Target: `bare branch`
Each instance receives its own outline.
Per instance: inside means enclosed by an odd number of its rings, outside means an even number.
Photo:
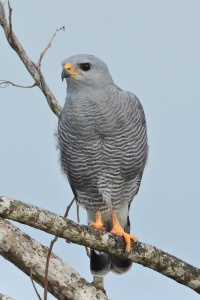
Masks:
[[[0,293],[0,300],[14,300],[14,299]]]
[[[0,80],[0,88],[4,88],[10,85],[21,88],[32,88],[36,86],[38,85],[35,83],[29,86],[25,86],[14,84],[13,82],[4,80]],[[6,86],[3,86],[4,85]]]
[[[26,274],[30,276],[30,267],[32,271],[33,280],[43,286],[47,252],[48,248],[42,245],[23,232],[15,226],[7,221],[0,218],[0,253],[3,257],[11,262]],[[104,300],[108,300],[107,296],[102,291],[98,290],[84,279],[73,269],[67,265],[53,253],[51,255],[49,267],[49,280],[48,291],[58,299],[63,300],[95,300],[99,299]]]
[[[48,44],[44,50],[41,54],[39,60],[37,64],[38,69],[40,69],[41,65],[41,60],[42,62],[43,57],[49,48],[50,48],[53,41],[57,33],[62,30],[63,30],[63,32],[65,27],[63,26],[61,27],[56,29],[55,34],[54,32],[53,36]]]
[[[75,196],[67,207],[65,212],[64,217],[66,219],[68,215],[69,211],[71,208],[71,207],[73,204],[75,200]]]
[[[0,197],[0,217],[7,218],[22,223],[68,240],[74,243],[89,247],[97,250],[115,255],[123,259],[128,259],[131,261],[135,262],[152,269],[192,289],[200,294],[200,269],[197,268],[153,246],[140,242],[138,244],[132,243],[132,249],[130,253],[126,253],[124,250],[124,245],[123,241],[116,243],[115,239],[111,234],[90,228],[90,227],[78,224],[68,219],[64,221],[64,218],[59,216],[54,213],[32,205],[4,197]]]
[[[58,116],[60,115],[61,107],[60,105],[51,91],[48,86],[46,82],[40,69],[41,68],[38,69],[37,65],[28,57],[25,51],[14,33],[13,29],[12,28],[12,9],[9,3],[9,21],[7,21],[5,14],[5,10],[2,1],[0,1],[0,24],[4,30],[5,34],[6,37],[9,44],[17,54],[21,60],[24,64],[28,71],[30,73],[34,80],[36,85],[40,88],[44,95],[52,111]]]

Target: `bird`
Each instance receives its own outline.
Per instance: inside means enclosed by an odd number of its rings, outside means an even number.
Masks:
[[[145,115],[142,105],[137,97],[132,93],[121,89],[114,82],[107,66],[102,60],[93,55],[85,54],[78,54],[65,59],[62,63],[62,69],[61,78],[66,80],[67,86],[67,96],[59,117],[58,126],[58,146],[60,154],[60,161],[62,172],[66,175],[77,202],[87,210],[88,223],[91,227],[109,232],[118,237],[123,237],[125,242],[125,252],[131,252],[131,241],[137,242],[137,237],[130,234],[129,210],[132,201],[139,189],[144,169],[147,161],[148,151],[147,131]],[[96,276],[104,276],[110,271],[120,275],[127,272],[133,263],[128,260],[123,260],[113,255],[90,249],[90,269],[92,274]],[[124,71],[125,66],[122,59],[117,64],[118,72]],[[125,71],[123,76],[128,76]]]

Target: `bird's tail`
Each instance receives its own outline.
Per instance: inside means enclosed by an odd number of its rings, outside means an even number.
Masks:
[[[131,268],[132,262],[128,260],[123,260],[113,255],[101,252],[91,249],[90,254],[90,269],[92,274],[98,276],[102,276],[106,275],[109,271],[111,271],[117,274],[122,274],[126,272]],[[124,229],[127,233],[130,233],[130,224],[129,217],[127,217],[127,223]],[[108,224],[107,228],[111,227]]]
[[[104,276],[110,271],[111,267],[111,255],[106,253],[101,252],[91,249],[90,254],[90,268],[92,275],[100,276]]]
[[[131,268],[132,262],[131,262],[127,260],[123,260],[113,255],[96,251],[91,249],[90,264],[90,269],[92,274],[98,276],[104,276],[110,271],[111,271],[117,274],[122,274],[126,272]]]

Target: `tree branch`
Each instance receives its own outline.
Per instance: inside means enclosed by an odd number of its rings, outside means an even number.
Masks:
[[[36,86],[37,86],[36,83],[33,84],[29,86],[25,86],[14,84],[13,82],[4,80],[0,80],[0,88],[4,88],[10,85],[15,86],[13,87],[26,88],[32,88]]]
[[[153,246],[140,242],[137,245],[132,242],[132,251],[129,253],[125,253],[123,240],[117,244],[115,239],[111,234],[90,228],[90,227],[78,224],[70,220],[64,220],[64,218],[54,213],[32,205],[4,197],[0,197],[0,217],[10,219],[19,222],[55,235],[68,240],[74,243],[89,247],[101,251],[113,254],[123,259],[127,259],[152,269],[192,289],[200,294],[200,269],[197,268]]]
[[[18,228],[7,221],[0,218],[0,253],[3,257],[11,262],[29,276],[31,271],[34,280],[43,286],[44,280],[46,260],[48,249],[23,232]],[[48,278],[49,282],[48,287],[49,292],[58,299],[63,300],[95,300],[97,299],[108,300],[107,296],[100,290],[98,290],[84,279],[74,270],[68,266],[60,259],[56,255],[52,253],[49,265],[49,274]]]
[[[61,28],[57,28],[50,41],[47,46],[46,46],[44,50],[41,54],[39,60],[37,64],[37,68],[40,69],[41,65],[41,62],[45,54],[49,48],[50,48],[53,41],[57,33],[62,30],[63,30],[64,32],[65,28],[63,25]]]
[[[14,299],[0,293],[0,300],[14,300]]]
[[[35,83],[41,90],[45,96],[50,107],[53,112],[58,116],[59,116],[61,110],[61,106],[60,105],[51,91],[48,86],[46,82],[40,69],[40,65],[39,63],[39,67],[28,57],[25,51],[14,33],[12,27],[12,8],[8,4],[9,10],[9,20],[7,21],[5,14],[5,10],[2,1],[0,1],[0,24],[4,30],[6,38],[9,44],[17,54],[21,60],[24,64],[28,71],[34,79]],[[40,63],[41,61],[42,57],[39,61]]]

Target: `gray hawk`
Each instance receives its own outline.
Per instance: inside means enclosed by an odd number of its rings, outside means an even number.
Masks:
[[[105,63],[95,56],[82,54],[69,57],[63,61],[62,80],[66,77],[67,87],[67,97],[59,118],[58,131],[58,144],[60,151],[61,168],[66,175],[78,203],[87,210],[88,220],[91,226],[98,229],[109,231],[117,236],[122,236],[125,241],[125,248],[128,253],[131,249],[131,240],[138,241],[135,236],[130,235],[129,211],[131,202],[138,191],[146,162],[148,152],[146,123],[143,109],[139,100],[134,94],[119,88],[114,82]],[[93,275],[103,276],[110,271],[120,274],[130,269],[132,263],[127,260],[122,260],[116,256],[96,251],[91,249],[90,266]]]

